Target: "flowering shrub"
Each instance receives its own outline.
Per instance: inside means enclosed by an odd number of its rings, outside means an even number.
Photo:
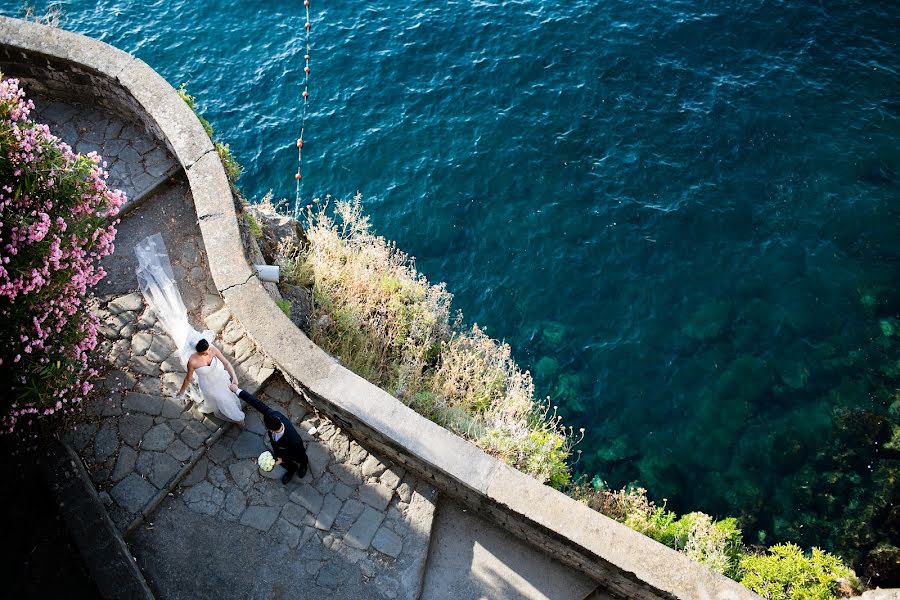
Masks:
[[[0,417],[5,431],[12,432],[18,422],[63,411],[81,401],[93,386],[86,379],[96,374],[88,368],[88,353],[96,346],[97,319],[84,308],[86,292],[106,275],[98,262],[114,250],[115,224],[108,221],[125,201],[124,193],[107,189],[105,165],[97,154],[79,155],[49,132],[48,126],[32,122],[28,117],[33,105],[15,79],[0,80],[0,393]]]

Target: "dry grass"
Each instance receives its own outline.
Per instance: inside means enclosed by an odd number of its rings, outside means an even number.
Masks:
[[[308,206],[304,214],[308,248],[282,247],[279,262],[289,282],[312,285],[314,310],[312,338],[317,344],[340,359],[350,369],[387,390],[428,418],[465,436],[495,456],[557,488],[569,482],[568,459],[573,449],[572,431],[564,429],[556,413],[534,399],[534,387],[530,374],[520,369],[511,356],[510,347],[487,336],[477,325],[464,330],[461,315],[451,313],[452,296],[443,284],[432,284],[416,268],[413,259],[372,230],[358,195],[351,201],[316,201]]]

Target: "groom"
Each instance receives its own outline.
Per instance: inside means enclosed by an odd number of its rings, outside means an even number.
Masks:
[[[262,414],[277,464],[281,464],[287,470],[281,479],[283,484],[287,484],[296,471],[301,479],[306,475],[308,459],[303,442],[299,434],[290,421],[283,413],[270,408],[251,394],[239,388],[234,384],[230,384],[229,388],[242,399],[251,405]]]

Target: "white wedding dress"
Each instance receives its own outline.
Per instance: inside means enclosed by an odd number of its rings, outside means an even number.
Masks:
[[[136,271],[139,287],[147,303],[154,311],[162,327],[170,336],[174,342],[183,366],[186,371],[188,361],[195,352],[195,346],[200,339],[205,339],[211,344],[214,340],[214,334],[208,330],[200,332],[192,328],[188,321],[187,312],[176,284],[165,245],[159,233],[143,239],[134,249],[138,264]],[[216,356],[209,365],[195,369],[196,380],[199,384],[199,393],[195,390],[189,390],[191,397],[197,401],[199,410],[204,413],[215,413],[229,421],[242,422],[245,416],[241,408],[241,401],[229,388],[231,378],[224,365]]]

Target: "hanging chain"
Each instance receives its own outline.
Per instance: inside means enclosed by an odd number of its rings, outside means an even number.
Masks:
[[[297,170],[295,174],[296,186],[296,191],[294,209],[294,217],[299,218],[301,206],[302,166],[302,153],[306,120],[307,119],[309,94],[308,89],[309,85],[310,61],[310,34],[311,26],[309,8],[310,0],[304,0],[304,5],[306,14],[305,27],[306,34],[304,62],[304,80],[302,96],[303,100],[303,108],[301,121],[300,134],[296,142],[298,153],[298,161]]]

